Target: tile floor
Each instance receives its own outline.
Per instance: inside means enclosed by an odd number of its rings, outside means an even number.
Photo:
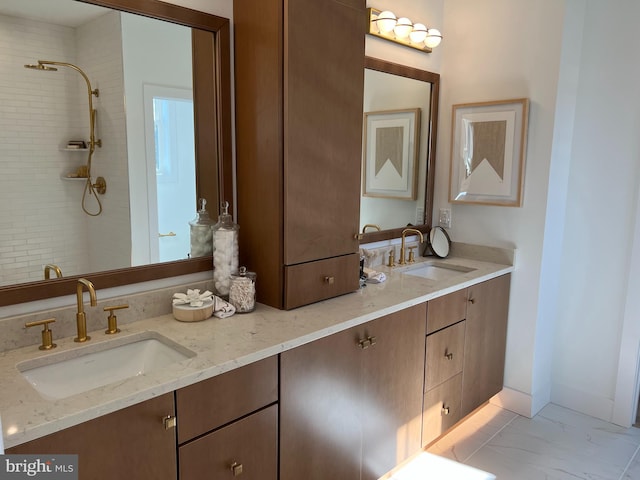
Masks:
[[[552,404],[548,405],[534,418],[529,419],[489,404],[484,407],[428,449],[428,451],[496,475],[497,480],[640,480],[640,428],[626,429]]]

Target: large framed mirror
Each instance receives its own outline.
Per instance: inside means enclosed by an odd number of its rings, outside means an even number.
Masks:
[[[365,65],[363,155],[363,175],[360,218],[361,244],[390,239],[399,237],[403,229],[410,226],[426,233],[430,229],[432,218],[440,74],[430,72],[366,56]],[[370,178],[377,176],[378,184],[372,183]],[[389,189],[371,187],[390,185]],[[413,135],[407,135],[410,129]]]
[[[3,0],[0,4],[0,34],[4,52],[0,73],[0,90],[6,89],[0,112],[15,125],[0,138],[0,152],[6,169],[0,181],[0,200],[4,207],[0,217],[0,306],[71,294],[79,277],[87,276],[99,289],[210,270],[212,265],[211,255],[191,259],[188,242],[189,223],[196,215],[197,199],[206,197],[209,214],[215,222],[221,202],[233,200],[231,115],[230,27],[228,19],[155,0]],[[95,200],[100,199],[103,211],[97,216],[86,215],[82,208],[84,181],[68,180],[68,174],[84,164],[86,151],[69,149],[69,142],[88,138],[85,116],[87,93],[80,76],[66,64],[82,66],[99,92],[94,99],[96,136],[102,141],[92,160],[94,175],[106,178],[106,194],[87,193],[87,210],[95,212]],[[62,62],[57,71],[36,71],[22,67],[42,60]],[[184,199],[183,211],[166,211],[164,217],[176,217],[179,226],[163,228],[160,208],[173,208]],[[45,280],[43,271],[46,264],[60,265],[63,277]],[[187,244],[171,251],[171,243],[187,235]]]

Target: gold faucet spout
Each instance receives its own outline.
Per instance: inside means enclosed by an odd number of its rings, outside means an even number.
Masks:
[[[44,278],[45,280],[50,279],[50,271],[54,271],[56,278],[62,278],[62,272],[60,268],[57,265],[53,264],[48,264],[44,266]]]
[[[90,281],[84,278],[79,278],[77,285],[77,312],[76,316],[77,324],[77,337],[73,338],[75,342],[83,342],[90,340],[91,336],[87,336],[86,319],[86,315],[84,311],[83,292],[83,287],[86,287],[89,293],[91,306],[97,306],[97,298],[94,286]]]
[[[423,234],[419,230],[411,228],[407,228],[402,231],[401,237],[401,241],[400,258],[398,264],[400,265],[404,265],[407,263],[405,257],[405,239],[407,234],[413,234],[418,235],[420,239],[420,243],[424,242]]]

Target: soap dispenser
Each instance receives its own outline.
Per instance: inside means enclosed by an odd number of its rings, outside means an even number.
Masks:
[[[227,298],[229,293],[231,281],[231,274],[238,272],[238,234],[239,226],[233,222],[232,217],[228,212],[229,203],[225,202],[220,215],[219,220],[213,227],[213,270],[214,287],[220,297]]]
[[[190,258],[212,255],[213,245],[212,238],[213,234],[212,229],[212,223],[208,212],[206,209],[206,199],[199,199],[199,207],[195,219],[190,222]]]

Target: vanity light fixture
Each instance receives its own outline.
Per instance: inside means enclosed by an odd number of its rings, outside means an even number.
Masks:
[[[414,23],[409,19],[405,17],[398,18],[393,12],[387,10],[383,11],[373,8],[367,8],[369,20],[368,27],[368,33],[375,36],[403,45],[417,49],[424,52],[431,53],[433,48],[437,47],[440,43],[442,39],[442,35],[438,29],[426,27],[423,23]]]

